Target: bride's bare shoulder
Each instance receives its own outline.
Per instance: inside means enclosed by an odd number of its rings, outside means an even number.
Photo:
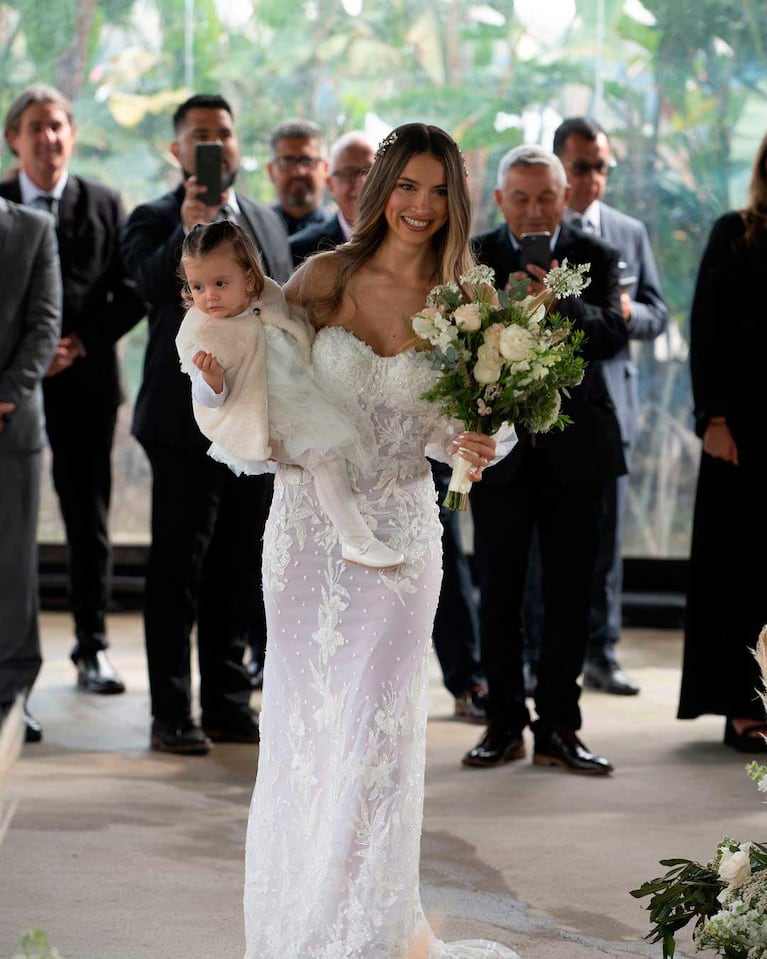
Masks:
[[[338,277],[339,263],[338,256],[332,251],[324,253],[320,253],[310,256],[292,275],[283,288],[284,295],[289,302],[302,306],[307,307],[314,301],[321,300],[331,295]]]

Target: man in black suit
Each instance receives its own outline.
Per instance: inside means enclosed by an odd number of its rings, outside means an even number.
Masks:
[[[0,199],[0,284],[3,290],[0,308],[0,514],[0,726],[19,694],[28,695],[42,663],[38,627],[38,590],[37,525],[40,477],[40,452],[43,441],[41,383],[51,361],[60,335],[61,281],[53,219],[49,216]],[[39,741],[42,737],[42,727],[24,706],[25,741]]]
[[[72,174],[67,167],[77,137],[71,103],[53,87],[37,85],[25,89],[12,103],[5,119],[5,137],[19,164],[19,174],[0,185],[0,197],[52,212],[55,216],[63,286],[62,334],[44,382],[46,430],[51,449],[53,479],[65,526],[69,556],[69,585],[76,640],[71,656],[76,667],[79,688],[101,694],[123,693],[125,687],[107,657],[106,612],[110,594],[111,564],[108,518],[111,489],[111,453],[118,406],[122,400],[115,342],[145,315],[145,308],[124,268],[119,249],[119,234],[125,219],[120,197],[114,190]]]
[[[123,240],[124,256],[150,309],[144,375],[135,406],[133,432],[147,454],[152,470],[152,539],[146,579],[144,619],[153,718],[151,744],[158,751],[199,755],[208,752],[211,742],[258,742],[257,714],[250,708],[250,681],[243,663],[246,629],[258,615],[254,604],[260,602],[261,539],[271,493],[270,478],[238,476],[206,455],[208,446],[193,417],[189,379],[181,370],[174,341],[183,317],[178,271],[182,239],[195,225],[223,215],[235,218],[251,235],[261,255],[265,272],[279,283],[287,280],[292,266],[286,231],[275,212],[234,192],[233,186],[239,163],[239,147],[230,105],[219,95],[200,94],[179,105],[172,119],[176,137],[170,147],[184,175],[180,186],[155,201],[136,208],[129,218]],[[206,206],[197,196],[203,190],[193,174],[196,143],[215,142],[222,144],[222,197],[216,206]],[[190,635],[196,620],[201,686],[202,730],[192,718]]]
[[[362,131],[352,131],[344,134],[331,146],[329,157],[328,191],[337,204],[337,213],[328,219],[305,227],[290,237],[290,245],[295,267],[299,265],[308,255],[325,250],[331,250],[336,246],[350,239],[356,219],[358,197],[368,170],[373,163],[375,148]]]
[[[323,222],[331,217],[330,211],[323,205],[324,193],[328,172],[328,164],[323,155],[322,131],[315,122],[299,119],[282,122],[274,131],[271,138],[272,158],[266,165],[267,172],[277,194],[277,202],[273,207],[291,236],[309,226]]]
[[[483,482],[472,489],[476,565],[479,579],[482,658],[489,686],[488,729],[480,743],[463,758],[467,766],[495,766],[525,756],[523,729],[530,723],[523,680],[523,602],[533,528],[538,530],[542,571],[544,617],[534,721],[534,763],[560,766],[571,772],[600,775],[612,771],[609,761],[590,752],[577,735],[581,722],[578,681],[586,649],[591,583],[596,556],[601,505],[606,482],[625,472],[619,424],[598,362],[615,354],[625,343],[629,332],[621,314],[617,252],[601,240],[572,229],[562,222],[570,190],[560,159],[540,147],[523,145],[508,152],[500,162],[495,198],[506,222],[474,239],[477,260],[493,268],[497,287],[504,290],[512,273],[518,279],[531,275],[530,292],[540,292],[545,270],[520,258],[520,236],[532,232],[549,232],[552,263],[590,264],[590,284],[580,298],[567,298],[552,307],[586,334],[582,354],[588,362],[583,382],[563,398],[563,412],[574,421],[562,431],[534,435],[518,429],[519,441],[509,456],[487,471]]]

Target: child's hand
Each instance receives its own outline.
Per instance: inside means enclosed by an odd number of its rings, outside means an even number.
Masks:
[[[192,362],[201,372],[205,381],[217,395],[223,391],[224,383],[224,370],[218,361],[214,354],[199,349],[192,357]]]

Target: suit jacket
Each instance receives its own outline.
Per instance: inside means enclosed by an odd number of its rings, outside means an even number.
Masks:
[[[572,321],[574,329],[581,330],[586,334],[581,354],[587,362],[583,382],[571,389],[569,398],[563,396],[562,412],[570,416],[574,422],[563,430],[533,435],[521,433],[519,442],[509,455],[484,473],[483,482],[492,485],[500,485],[513,479],[514,473],[533,446],[544,451],[551,469],[560,482],[573,485],[599,483],[626,472],[619,426],[599,361],[609,359],[626,345],[629,330],[621,314],[617,251],[601,240],[563,224],[552,256],[561,263],[565,257],[572,264],[590,263],[591,282],[580,297],[570,297],[559,304],[558,312]],[[473,238],[472,243],[477,261],[494,269],[496,288],[505,287],[512,272],[522,269],[519,253],[510,244],[507,227],[505,223],[495,229]]]
[[[63,287],[62,336],[76,333],[85,348],[86,355],[78,358],[71,366],[54,377],[44,380],[46,402],[91,401],[95,398],[116,405],[122,400],[115,343],[145,315],[146,308],[124,266],[120,251],[119,240],[125,217],[119,194],[110,188],[70,173],[59,207],[56,227]],[[0,195],[17,203],[22,202],[19,181],[17,177],[0,184]]]
[[[333,249],[338,245],[347,241],[340,224],[337,213],[325,222],[313,224],[293,234],[289,240],[294,266],[298,266],[306,258],[314,253]]]
[[[332,216],[331,211],[323,206],[318,207],[306,214],[297,218],[290,215],[286,211],[279,203],[276,203],[270,208],[276,213],[283,224],[288,234],[292,236],[312,225],[322,224]]]
[[[0,198],[0,277],[4,293],[0,301],[0,401],[17,404],[0,434],[0,455],[29,453],[40,449],[43,441],[41,392],[40,385],[50,362],[60,334],[61,306],[61,279],[53,219],[49,214],[28,209]]]
[[[181,371],[175,340],[184,315],[180,294],[181,282],[177,274],[184,235],[180,212],[185,186],[181,185],[153,202],[138,206],[129,217],[123,236],[123,255],[136,280],[140,293],[149,305],[149,333],[144,362],[144,375],[134,408],[133,433],[140,441],[174,447],[207,449],[209,442],[199,431],[193,416],[189,378]],[[243,227],[248,229],[260,253],[265,273],[281,285],[292,273],[292,262],[286,232],[277,214],[265,205],[251,201],[237,194]]]
[[[642,222],[600,202],[600,227],[602,237],[620,253],[619,268],[621,289],[629,294],[632,304],[632,317],[628,332],[631,339],[652,340],[666,329],[669,313],[660,291],[660,282],[647,231]],[[608,389],[615,405],[624,443],[632,444],[638,435],[639,419],[638,370],[631,356],[628,342],[615,356],[601,362]]]

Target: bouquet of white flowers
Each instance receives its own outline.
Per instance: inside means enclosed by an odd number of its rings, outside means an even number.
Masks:
[[[767,959],[767,844],[752,842],[738,842],[725,836],[718,845],[714,858],[705,864],[686,859],[661,859],[661,865],[672,867],[664,876],[646,882],[630,893],[636,898],[651,897],[648,907],[653,927],[647,937],[653,942],[662,941],[663,959],[673,959],[675,951],[675,932],[695,919],[693,936],[698,950],[712,949],[727,959]],[[763,691],[759,694],[767,710],[767,625],[761,631],[755,652],[762,673]],[[761,792],[767,792],[767,766],[754,762],[747,764],[746,771]]]
[[[584,333],[572,330],[572,324],[547,308],[552,301],[579,294],[590,281],[585,275],[591,264],[572,267],[564,260],[561,267],[551,269],[544,280],[545,290],[535,297],[528,295],[529,280],[511,280],[507,292],[495,290],[493,269],[478,265],[460,278],[460,286],[454,283],[437,286],[429,294],[426,308],[412,317],[412,327],[421,349],[431,353],[433,367],[441,372],[434,386],[424,394],[424,399],[440,404],[443,415],[460,420],[468,431],[493,435],[503,423],[519,424],[536,433],[566,426],[570,421],[560,410],[562,391],[581,382],[585,365],[578,352]],[[455,509],[466,509],[471,484],[466,474],[473,468],[461,458],[455,465],[444,506]]]

